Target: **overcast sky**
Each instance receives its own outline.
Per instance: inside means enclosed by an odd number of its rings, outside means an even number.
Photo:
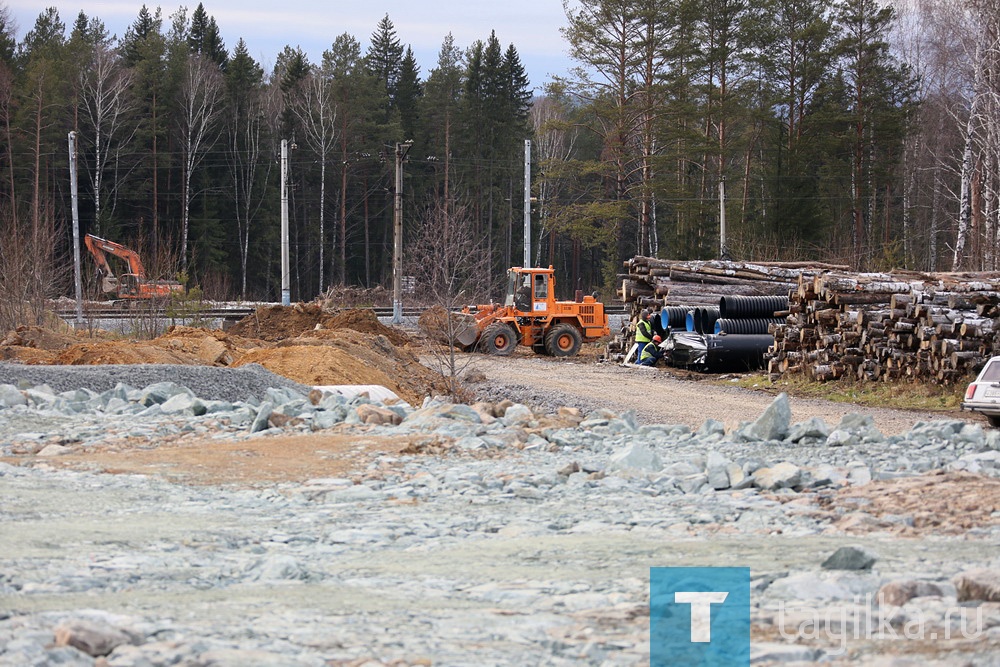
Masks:
[[[284,45],[300,46],[314,64],[339,34],[348,33],[360,41],[365,50],[379,21],[388,13],[402,44],[412,46],[424,79],[434,66],[444,37],[451,32],[459,49],[464,49],[477,39],[486,40],[493,29],[504,49],[513,42],[534,88],[539,88],[555,74],[565,74],[570,65],[559,29],[566,23],[561,0],[470,0],[423,2],[419,0],[277,0],[203,0],[207,11],[218,23],[227,49],[231,51],[240,37],[245,40],[251,54],[268,70]],[[61,18],[69,29],[80,11],[102,20],[110,33],[120,37],[137,16],[143,2],[118,0],[70,0],[72,4],[57,0],[0,0],[8,5],[19,27],[18,40],[32,27],[43,6],[57,6]],[[165,28],[169,26],[169,17],[181,5],[161,4]],[[190,13],[199,3],[194,0],[186,4]],[[158,5],[148,2],[150,12]]]

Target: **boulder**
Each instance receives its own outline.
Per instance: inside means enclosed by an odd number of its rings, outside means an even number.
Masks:
[[[75,619],[63,623],[56,627],[54,631],[56,646],[70,646],[90,656],[95,657],[105,656],[109,654],[117,647],[131,642],[131,638],[123,631],[108,625],[81,619]]]
[[[956,589],[958,602],[975,601],[1000,602],[1000,570],[990,569],[978,569],[965,572],[955,577],[954,582]]]
[[[373,404],[364,404],[356,406],[355,410],[361,422],[365,424],[376,425],[399,425],[402,421],[402,417],[398,414],[386,408],[377,406]]]
[[[845,546],[839,548],[822,563],[821,567],[825,569],[838,570],[849,570],[853,571],[864,570],[870,570],[877,560],[877,555],[870,551],[860,546]]]
[[[744,440],[783,440],[789,432],[791,417],[791,411],[788,397],[786,393],[780,393],[765,410],[758,419],[740,429],[739,434]]]
[[[656,452],[646,445],[641,443],[634,443],[614,453],[610,458],[608,467],[609,471],[658,472],[663,469],[663,464]]]
[[[784,488],[794,488],[800,484],[802,471],[799,467],[788,462],[782,462],[773,466],[756,470],[753,474],[753,485],[763,490],[771,491]]]
[[[896,580],[884,584],[877,593],[876,599],[880,605],[903,606],[911,600],[918,597],[926,597],[930,596],[943,597],[946,593],[941,586],[932,582],[913,580]]]

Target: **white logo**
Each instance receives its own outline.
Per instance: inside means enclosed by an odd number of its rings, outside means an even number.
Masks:
[[[690,604],[691,622],[691,643],[707,643],[711,641],[711,604],[722,604],[728,598],[728,592],[701,592],[679,591],[674,593],[674,602],[678,604]]]

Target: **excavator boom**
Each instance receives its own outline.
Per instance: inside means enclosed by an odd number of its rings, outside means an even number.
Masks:
[[[146,272],[138,253],[120,244],[88,233],[84,238],[85,246],[94,259],[101,277],[103,292],[114,293],[120,298],[129,299],[147,299],[168,296],[172,293],[182,291],[184,286],[175,281],[149,281],[146,276]],[[129,272],[116,277],[107,259],[106,252],[127,262]]]

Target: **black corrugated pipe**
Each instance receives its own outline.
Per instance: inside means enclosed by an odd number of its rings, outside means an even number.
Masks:
[[[685,329],[689,332],[698,332],[698,317],[697,313],[698,309],[688,310],[685,316]]]
[[[730,319],[767,318],[773,317],[775,312],[789,309],[789,300],[787,296],[722,296],[719,307],[721,318]]]
[[[773,337],[769,335],[706,335],[706,365],[708,370],[714,372],[739,372],[759,369],[763,367],[765,355],[768,349],[773,343]]]
[[[696,312],[700,311],[698,322],[698,333],[709,334],[714,331],[715,323],[720,318],[720,313],[719,308],[711,307],[696,309]]]
[[[686,319],[689,309],[685,307],[675,306],[668,306],[662,308],[660,312],[661,324],[664,329],[669,330],[685,329],[686,325]]]
[[[782,324],[786,322],[786,318],[761,318],[743,319],[721,318],[715,322],[714,333],[717,334],[722,333],[743,335],[750,334],[768,334],[770,324]]]

